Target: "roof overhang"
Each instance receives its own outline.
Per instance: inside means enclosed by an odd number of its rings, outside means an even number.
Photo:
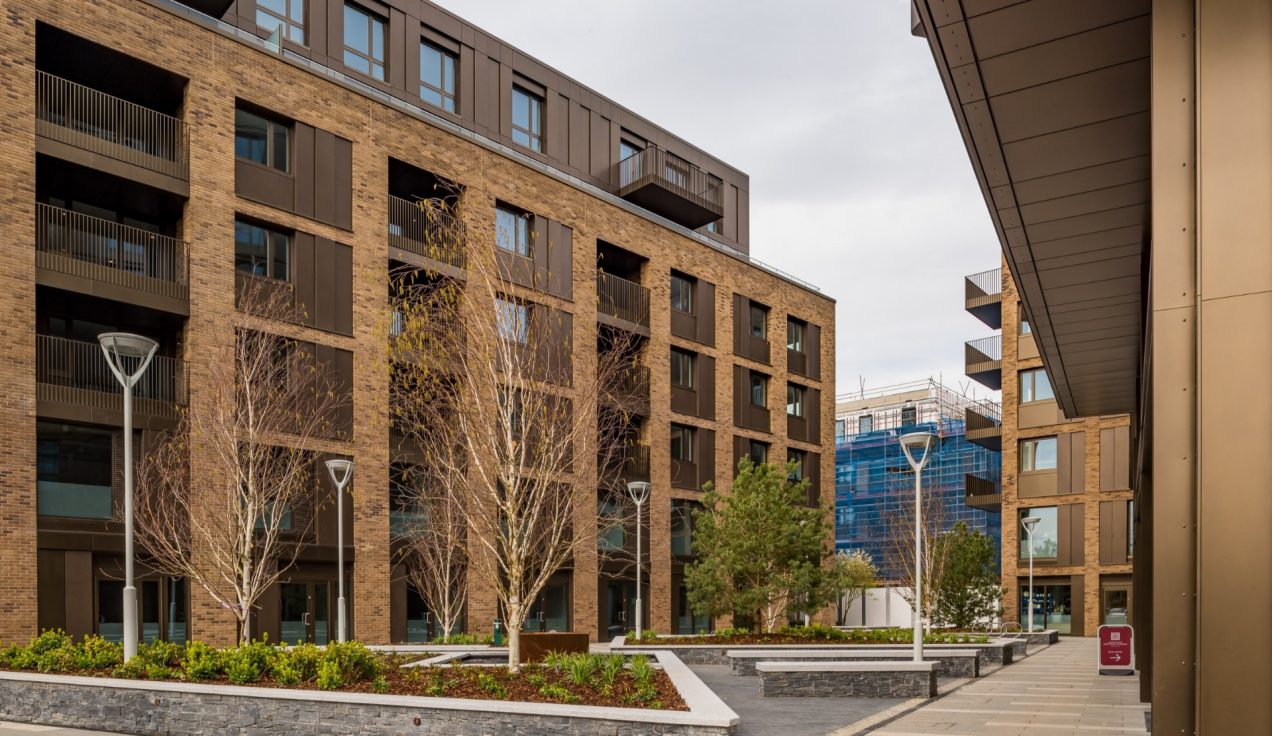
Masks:
[[[927,38],[1062,410],[1071,417],[1135,411],[1144,315],[1143,297],[1150,232],[1150,0],[912,0],[912,32]]]

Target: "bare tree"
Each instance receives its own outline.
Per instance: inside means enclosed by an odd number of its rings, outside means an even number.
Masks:
[[[938,604],[941,582],[946,570],[947,546],[937,543],[947,522],[945,505],[939,493],[927,492],[922,497],[922,615],[926,628],[930,628]],[[898,571],[899,594],[914,608],[915,568],[915,509],[912,497],[902,493],[897,507],[889,516],[887,532],[893,570]]]
[[[157,448],[143,462],[138,484],[135,523],[138,544],[148,556],[147,564],[164,574],[186,578],[237,617],[240,641],[251,640],[251,618],[259,599],[292,565],[314,519],[316,447],[333,437],[335,416],[347,399],[346,390],[315,357],[308,345],[268,332],[279,321],[296,321],[297,314],[290,288],[240,273],[238,281],[238,310],[216,325],[216,344],[232,346],[233,360],[210,362],[204,385],[199,386],[200,406],[183,414],[176,428],[160,436]],[[211,465],[190,473],[191,450],[209,459]]]

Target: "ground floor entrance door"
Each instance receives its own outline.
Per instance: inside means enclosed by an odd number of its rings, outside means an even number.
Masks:
[[[1132,588],[1130,580],[1105,580],[1101,582],[1101,623],[1108,625],[1126,625],[1132,622]]]
[[[635,622],[635,583],[611,582],[607,584],[607,597],[606,614],[607,628],[606,633],[609,638],[619,636],[633,629]]]
[[[283,644],[308,643],[322,645],[328,643],[333,627],[331,614],[334,604],[331,598],[331,584],[326,581],[300,581],[279,583],[280,599],[280,639]]]

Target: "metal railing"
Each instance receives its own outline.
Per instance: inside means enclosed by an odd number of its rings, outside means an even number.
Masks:
[[[723,214],[723,196],[721,180],[711,176],[701,169],[676,155],[654,146],[649,146],[619,162],[619,196],[623,196],[628,190],[639,188],[648,180],[653,180],[660,186],[675,193],[683,198],[714,212]]]
[[[181,299],[188,299],[188,245],[181,240],[43,203],[36,203],[36,237],[37,265],[67,274]]]
[[[650,310],[649,289],[639,284],[602,271],[597,272],[598,311],[611,316],[646,327],[650,325]]]
[[[633,364],[626,368],[617,376],[612,385],[603,387],[603,399],[606,403],[632,413],[644,415],[649,412],[650,372],[648,366]]]
[[[987,404],[982,403],[965,407],[965,429],[969,438],[997,435],[1001,433],[1001,420],[995,408]]]
[[[1002,349],[1002,335],[994,335],[989,337],[965,342],[965,364],[968,373],[984,370],[990,370],[1001,367]]]
[[[613,452],[607,456],[599,458],[601,462],[598,469],[602,480],[625,482],[649,479],[650,465],[650,449],[648,445],[636,443],[631,443]]]
[[[970,474],[965,474],[964,478],[965,484],[965,501],[969,506],[985,509],[1001,505],[1001,489],[996,482]]]
[[[40,71],[36,71],[36,102],[37,134],[174,177],[188,180],[188,130],[184,122],[176,118],[83,85]]]
[[[1002,272],[1000,268],[965,276],[965,303],[967,308],[974,307],[1001,301],[1002,283]]]
[[[46,335],[36,335],[36,378],[38,399],[102,409],[122,410],[122,389],[110,370],[100,344]],[[140,414],[175,418],[178,414],[177,407],[188,404],[188,382],[185,361],[156,355],[133,389],[136,411]]]
[[[388,201],[388,232],[390,245],[462,269],[466,264],[465,244],[466,240],[466,224],[435,200],[414,202],[389,194]]]

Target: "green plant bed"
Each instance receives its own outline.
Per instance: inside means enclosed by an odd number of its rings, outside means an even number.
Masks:
[[[375,652],[358,642],[282,647],[266,641],[256,641],[233,648],[216,649],[197,641],[186,645],[160,642],[139,645],[137,657],[124,664],[121,645],[91,635],[76,643],[65,632],[50,629],[25,645],[0,646],[0,670],[33,671],[81,676],[368,693],[679,710],[688,709],[669,677],[643,656],[581,654],[548,656],[541,665],[527,665],[515,674],[500,666],[402,666],[420,659],[421,654],[398,655]]]
[[[639,639],[630,633],[624,642],[629,645],[729,645],[846,644],[887,645],[913,644],[913,630],[899,628],[877,629],[851,629],[845,630],[815,624],[809,626],[783,627],[772,633],[754,632],[744,628],[724,628],[710,635],[661,637],[651,631],[644,631]],[[950,631],[934,631],[924,635],[924,644],[985,644],[990,640],[984,633]]]

